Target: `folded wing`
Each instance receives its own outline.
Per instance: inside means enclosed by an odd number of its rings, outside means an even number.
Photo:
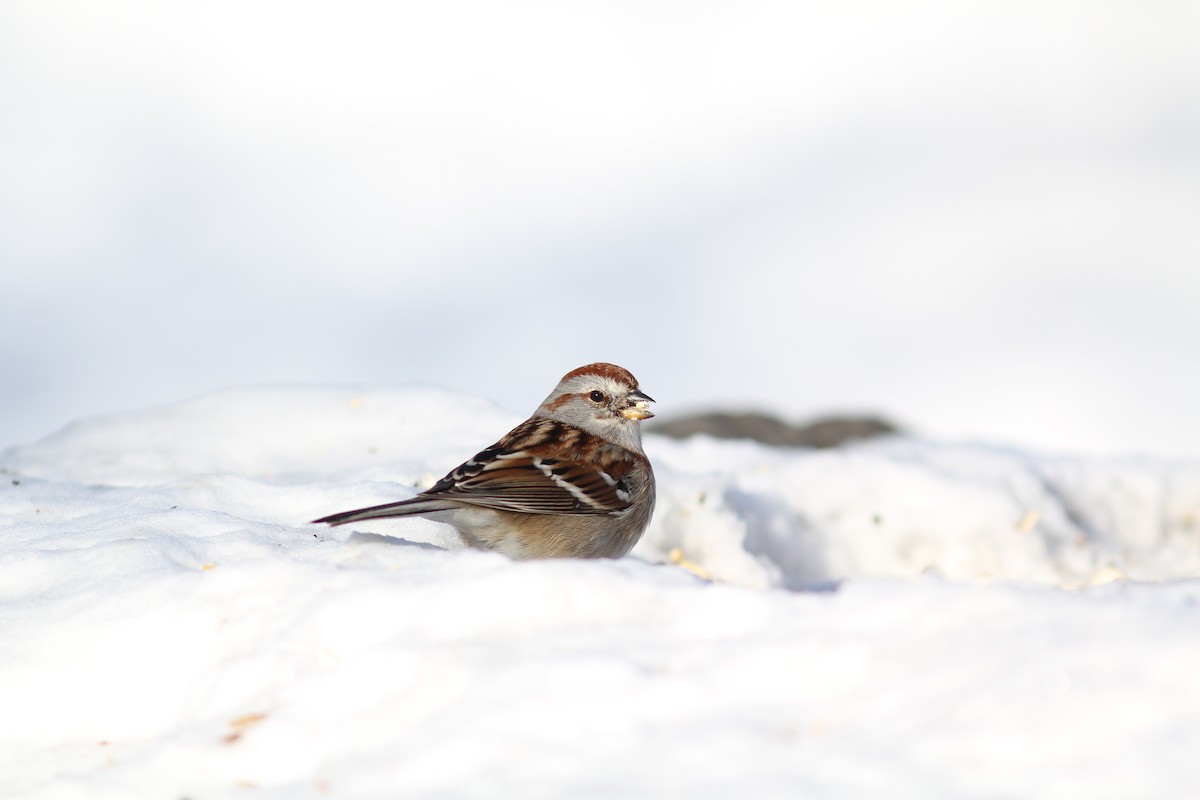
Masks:
[[[540,456],[529,450],[506,452],[493,449],[481,453],[452,472],[421,496],[430,499],[451,499],[464,503],[495,509],[534,514],[603,514],[618,513],[630,507],[631,494],[625,484],[625,475],[632,466],[632,461],[623,459],[600,465],[592,462],[559,460]]]

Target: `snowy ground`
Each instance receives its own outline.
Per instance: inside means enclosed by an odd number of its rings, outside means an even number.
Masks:
[[[779,452],[746,443],[649,439],[661,500],[652,528],[631,557],[619,561],[519,563],[462,548],[447,528],[418,519],[331,529],[305,524],[317,515],[400,497],[439,476],[520,419],[479,400],[427,388],[233,390],[158,409],[80,421],[41,442],[0,453],[0,796],[42,798],[564,797],[1063,798],[1185,797],[1200,784],[1200,604],[1200,464],[1157,461],[1105,461],[900,439],[833,452]]]

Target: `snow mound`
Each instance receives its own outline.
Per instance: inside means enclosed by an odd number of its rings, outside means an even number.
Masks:
[[[631,557],[617,561],[518,562],[463,548],[450,528],[423,520],[393,520],[333,529],[306,523],[319,515],[410,495],[492,441],[520,419],[478,400],[431,389],[276,387],[223,392],[169,407],[77,422],[45,440],[0,454],[0,797],[228,797],[255,786],[260,797],[377,796],[764,797],[1182,796],[1200,777],[1191,755],[1200,744],[1200,691],[1189,667],[1200,659],[1197,511],[1200,507],[1200,467],[1164,461],[1102,461],[896,438],[836,451],[780,451],[744,442],[647,440],[661,490],[655,521]]]
[[[719,579],[750,585],[798,588],[866,576],[914,577],[930,571],[957,581],[1000,580],[1074,586],[1119,575],[1144,580],[1166,580],[1195,576],[1200,570],[1200,465],[1146,460],[1106,460],[1039,456],[994,447],[950,445],[897,438],[830,451],[788,451],[708,440],[651,443],[649,450],[659,472],[664,497],[648,539],[637,553],[650,557],[676,546]]]
[[[829,451],[787,450],[699,437],[681,442],[650,436],[647,444],[659,481],[659,503],[653,524],[633,555],[656,562],[683,558],[714,579],[754,587],[812,588],[859,576],[911,578],[931,571],[956,581],[999,580],[1073,586],[1116,574],[1146,581],[1191,577],[1200,571],[1200,465],[1161,460],[1046,457],[996,447],[940,444],[901,437]],[[11,497],[23,511],[43,492],[67,494],[73,515],[81,513],[79,500],[104,517],[117,501],[148,514],[169,510],[175,518],[196,510],[293,527],[329,512],[407,497],[498,438],[520,418],[468,397],[431,389],[321,389],[279,387],[221,392],[165,408],[77,422],[39,443],[7,450],[0,468],[26,488]],[[418,520],[362,522],[355,529],[445,546],[454,535]],[[44,521],[59,512],[49,503],[37,519]]]

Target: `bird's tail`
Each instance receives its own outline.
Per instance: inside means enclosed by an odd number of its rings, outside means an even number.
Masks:
[[[419,515],[456,508],[456,504],[442,500],[420,497],[419,496],[407,500],[333,514],[313,521],[313,523],[327,523],[332,526],[370,519]]]

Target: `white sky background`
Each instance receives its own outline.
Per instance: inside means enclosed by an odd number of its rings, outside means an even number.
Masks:
[[[563,372],[593,359],[631,367],[666,414],[717,405],[774,409],[797,419],[836,410],[876,410],[922,433],[1090,453],[1146,452],[1200,458],[1200,10],[1190,2],[804,3],[103,3],[30,0],[0,7],[0,445],[31,441],[80,416],[164,403],[227,386],[282,382],[436,383],[491,398],[520,414],[533,409]]]

